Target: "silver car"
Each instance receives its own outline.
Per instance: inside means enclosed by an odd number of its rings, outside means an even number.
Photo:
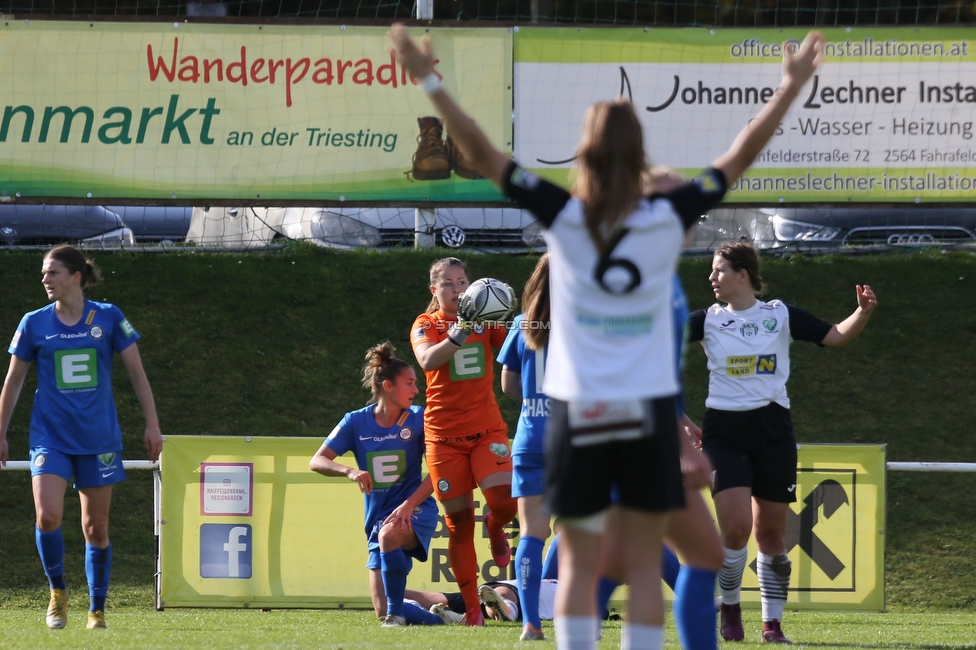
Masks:
[[[64,242],[105,246],[120,246],[134,244],[134,235],[118,214],[102,206],[78,205],[36,205],[0,203],[0,246],[48,246]]]

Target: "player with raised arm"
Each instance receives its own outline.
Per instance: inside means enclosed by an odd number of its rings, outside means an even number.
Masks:
[[[726,557],[718,577],[721,594],[721,635],[727,641],[740,641],[744,638],[739,601],[750,533],[754,531],[759,552],[757,562],[763,621],[762,642],[790,643],[780,628],[791,576],[791,562],[786,553],[785,538],[791,503],[796,501],[797,451],[786,389],[790,371],[789,347],[792,340],[808,341],[823,346],[842,346],[859,335],[878,303],[870,286],[856,286],[857,309],[841,323],[833,326],[796,307],[777,300],[766,302],[756,299],[763,289],[758,252],[749,242],[729,242],[716,250],[709,279],[718,304],[691,314],[689,340],[701,342],[708,359],[709,384],[701,443],[714,468],[712,491]]]
[[[12,356],[0,398],[0,466],[7,461],[6,434],[31,361],[36,362],[38,379],[30,423],[30,463],[36,519],[36,543],[51,592],[45,623],[53,630],[66,627],[69,596],[64,573],[64,544],[61,527],[66,488],[73,476],[81,504],[82,527],[86,545],[85,567],[89,588],[88,629],[106,628],[104,612],[110,579],[112,549],[107,530],[113,485],[125,479],[121,453],[123,445],[110,379],[115,352],[119,352],[146,420],[144,442],[151,461],[158,459],[163,444],[152,393],[137,347],[138,333],[115,305],[87,300],[83,292],[101,280],[97,267],[73,246],[61,245],[48,252],[43,259],[42,283],[52,304],[24,315],[7,350]]]
[[[434,262],[430,269],[430,289],[432,299],[425,313],[418,316],[411,329],[411,340],[416,358],[425,372],[427,382],[424,426],[427,445],[427,463],[437,499],[443,508],[449,536],[448,555],[452,571],[467,605],[467,624],[474,627],[484,624],[477,593],[478,563],[474,543],[475,525],[473,491],[477,485],[485,496],[489,511],[485,519],[493,560],[500,568],[508,567],[512,552],[504,528],[514,518],[517,506],[511,495],[512,465],[507,433],[494,393],[494,353],[504,342],[507,332],[504,326],[473,323],[473,314],[459,311],[459,299],[469,285],[467,266],[458,258],[444,258]]]
[[[441,87],[428,40],[420,49],[399,24],[390,31],[398,58],[428,95],[456,142],[480,172],[523,208],[529,209],[544,227],[550,256],[552,327],[544,392],[553,400],[547,433],[546,497],[563,533],[555,626],[559,648],[591,648],[596,638],[595,585],[601,568],[600,551],[606,535],[612,548],[620,549],[629,589],[628,616],[621,643],[625,647],[660,648],[663,636],[663,602],[660,585],[660,547],[668,511],[684,506],[675,405],[677,382],[673,368],[674,338],[670,322],[671,285],[683,235],[709,209],[717,204],[770,138],[821,60],[822,35],[811,32],[797,49],[784,47],[782,82],[771,99],[745,127],[728,150],[695,180],[665,195],[647,195],[642,181],[648,170],[641,125],[632,106],[627,101],[597,102],[587,111],[577,158],[578,172],[572,194],[525,171],[490,143],[484,133]],[[613,485],[618,489],[618,511],[612,526],[604,527]]]
[[[310,469],[325,476],[345,477],[357,484],[364,495],[365,515],[365,532],[368,542],[371,597],[375,612],[386,628],[412,624],[441,625],[442,620],[423,609],[403,602],[407,579],[413,559],[427,561],[430,541],[437,524],[437,509],[433,498],[430,477],[421,479],[424,452],[423,409],[411,403],[417,392],[415,371],[408,363],[395,357],[393,345],[387,342],[368,349],[362,384],[373,393],[371,401],[366,407],[346,414],[310,461]],[[337,463],[334,459],[349,451],[353,451],[357,467],[352,467]]]

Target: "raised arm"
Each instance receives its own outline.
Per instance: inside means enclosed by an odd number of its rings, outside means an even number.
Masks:
[[[738,135],[727,152],[715,160],[712,166],[724,173],[728,185],[732,185],[750,165],[774,134],[780,122],[804,85],[810,78],[822,59],[823,36],[818,32],[810,32],[795,53],[784,43],[783,49],[782,80],[774,95],[755,118],[751,119]]]
[[[850,316],[840,323],[832,326],[821,343],[826,346],[839,346],[844,345],[858,336],[867,323],[869,316],[878,305],[876,297],[869,285],[856,285],[858,307]]]
[[[410,37],[402,24],[394,24],[389,33],[398,60],[414,78],[421,81],[420,87],[429,97],[433,105],[446,124],[446,128],[454,141],[472,161],[477,171],[501,189],[503,185],[503,174],[511,159],[491,144],[486,135],[447,93],[440,84],[439,78],[434,71],[432,50],[429,38],[425,36],[420,46]]]

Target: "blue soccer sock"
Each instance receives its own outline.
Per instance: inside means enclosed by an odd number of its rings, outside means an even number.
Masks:
[[[518,591],[521,604],[523,622],[529,623],[536,629],[541,629],[541,622],[539,612],[540,584],[542,579],[542,556],[544,544],[543,540],[530,536],[523,536],[519,541],[515,558],[515,562],[518,572],[517,581]]]
[[[545,580],[558,580],[558,546],[560,534],[557,534],[553,539],[550,545],[544,561],[541,578]]]
[[[682,567],[679,560],[675,553],[667,546],[663,544],[662,549],[661,571],[662,577],[666,584],[674,591],[676,590],[676,585],[679,573]]]
[[[620,584],[605,577],[601,577],[598,582],[597,588],[596,603],[597,607],[596,612],[601,618],[606,619],[609,615],[609,610],[608,603],[613,593]]]
[[[402,603],[401,614],[408,625],[441,625],[445,623],[440,617],[412,603]]]
[[[718,645],[715,620],[716,616],[714,600],[717,573],[689,566],[682,566],[678,576],[673,607],[675,624],[682,647],[706,650],[717,650]]]
[[[403,550],[398,548],[394,550],[380,553],[381,565],[381,575],[387,599],[387,614],[398,615],[402,616],[403,601],[410,564]]]
[[[36,544],[45,574],[48,577],[51,589],[66,589],[66,584],[64,578],[64,544],[62,531],[59,526],[56,530],[48,532],[42,532],[39,528],[35,528],[35,538]]]
[[[104,610],[110,579],[112,559],[112,545],[102,549],[86,544],[86,555],[85,568],[88,581],[90,598],[90,611]]]

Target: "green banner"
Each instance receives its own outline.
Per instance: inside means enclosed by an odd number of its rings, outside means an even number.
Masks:
[[[385,27],[9,21],[0,26],[0,74],[6,86],[0,105],[0,191],[7,196],[85,198],[383,201],[425,202],[498,201],[501,197],[488,181],[473,179],[462,165],[460,176],[447,147],[447,137],[429,102],[389,51]],[[451,94],[464,98],[465,107],[498,146],[511,150],[512,40],[510,30],[497,28],[457,29],[429,28],[436,45],[436,70]]]

